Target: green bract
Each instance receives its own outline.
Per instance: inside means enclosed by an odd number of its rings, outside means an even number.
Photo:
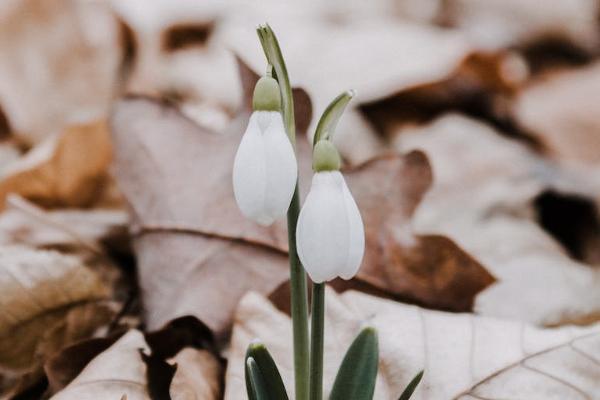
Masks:
[[[335,128],[347,105],[354,96],[356,92],[353,90],[349,90],[337,96],[328,106],[323,113],[318,123],[313,140],[313,145],[315,145],[322,140],[331,140]]]
[[[254,89],[253,98],[253,109],[257,111],[281,111],[281,97],[279,85],[275,79],[268,76],[266,76],[259,79]]]
[[[315,146],[313,152],[313,167],[314,171],[318,172],[325,171],[335,171],[339,170],[341,165],[341,161],[340,156],[336,148],[331,141],[325,140],[320,140]]]

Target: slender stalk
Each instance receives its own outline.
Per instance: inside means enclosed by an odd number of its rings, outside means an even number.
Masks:
[[[300,203],[298,185],[296,187],[288,213],[288,229],[291,295],[291,310],[293,330],[294,354],[295,386],[296,400],[307,400],[309,387],[309,338],[308,315],[307,286],[306,274],[298,257],[296,246],[296,228],[298,217],[300,210]]]
[[[310,400],[322,400],[323,394],[323,362],[324,340],[324,319],[325,297],[325,284],[321,283],[317,284],[313,284],[311,318],[311,343],[310,366]]]
[[[300,208],[300,201],[297,181],[294,194],[287,214],[288,224],[288,239],[290,270],[291,296],[291,308],[293,331],[295,386],[295,399],[300,400],[308,400],[309,388],[309,341],[307,287],[306,274],[298,257],[296,246],[296,229]],[[283,118],[286,130],[291,142],[295,147],[295,121],[292,90],[284,60],[277,40],[272,30],[267,24],[256,29],[268,62],[273,66],[273,77],[279,82],[282,98]]]

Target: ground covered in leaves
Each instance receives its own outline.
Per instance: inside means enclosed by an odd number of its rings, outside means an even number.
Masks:
[[[352,281],[332,281],[327,296],[325,351],[325,388],[328,392],[346,347],[366,322],[379,330],[380,362],[375,399],[396,399],[417,371],[426,369],[414,399],[600,399],[600,4],[594,0],[559,0],[543,4],[534,0],[469,0],[300,2],[294,6],[273,0],[254,5],[241,1],[82,1],[3,0],[0,15],[0,399],[226,399],[245,399],[243,360],[248,342],[259,336],[273,353],[289,392],[293,392],[286,227],[285,220],[265,229],[243,218],[235,205],[231,183],[233,157],[248,118],[250,93],[265,62],[253,28],[267,20],[278,34],[295,91],[301,190],[305,196],[311,178],[308,138],[329,99],[351,87],[359,93],[339,125],[335,138],[344,160],[344,173],[365,221],[366,251],[361,270]]]

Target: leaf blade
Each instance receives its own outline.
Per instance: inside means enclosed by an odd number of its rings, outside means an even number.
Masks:
[[[378,366],[378,342],[376,329],[372,327],[367,327],[362,330],[354,340],[347,352],[338,371],[330,396],[330,400],[342,400],[346,399],[359,400],[372,400],[374,392]]]

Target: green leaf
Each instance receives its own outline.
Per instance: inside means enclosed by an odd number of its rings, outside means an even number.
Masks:
[[[330,396],[330,400],[372,400],[375,388],[375,382],[377,374],[378,362],[378,342],[376,329],[372,327],[367,327],[362,330],[352,343],[345,356],[336,377]]]
[[[331,140],[334,130],[346,107],[355,94],[354,90],[350,90],[343,93],[336,97],[328,106],[323,113],[318,123],[313,140],[313,145],[314,147],[319,140]]]
[[[254,342],[249,345],[246,354],[246,363],[251,358],[257,366],[259,374],[262,378],[265,390],[269,400],[288,400],[288,398],[282,378],[274,361],[264,344],[258,342]],[[246,371],[246,384],[248,393],[250,394],[251,388],[251,376],[249,376],[249,370],[247,366]],[[255,400],[251,396],[250,400]]]
[[[258,366],[255,360],[251,357],[246,359],[246,383],[249,400],[270,400],[266,388],[265,382],[262,376]]]
[[[425,370],[421,370],[411,381],[406,387],[405,389],[398,400],[408,400],[416,389],[422,378]]]

